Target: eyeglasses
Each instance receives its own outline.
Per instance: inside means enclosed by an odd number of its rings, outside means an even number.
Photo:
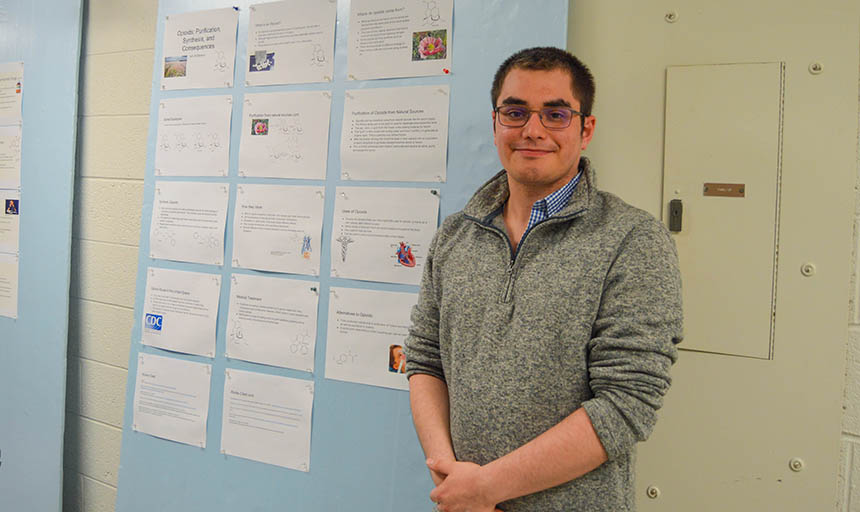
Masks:
[[[538,113],[541,124],[548,129],[563,129],[569,126],[574,116],[578,115],[584,117],[583,113],[573,109],[565,107],[546,107],[535,110],[528,109],[523,106],[513,105],[504,105],[495,108],[496,117],[502,126],[511,127],[524,127],[528,122],[532,113]]]

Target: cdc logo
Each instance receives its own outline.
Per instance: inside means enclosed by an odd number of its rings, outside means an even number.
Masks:
[[[162,327],[163,320],[162,315],[146,314],[145,317],[145,329],[159,331],[163,328]]]

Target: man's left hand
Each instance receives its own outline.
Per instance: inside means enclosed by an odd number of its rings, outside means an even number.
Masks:
[[[437,509],[441,512],[492,512],[497,511],[495,503],[489,495],[489,491],[479,465],[469,462],[461,462],[450,460],[439,460],[427,459],[427,465],[430,470],[446,476],[442,482],[430,494],[431,500],[437,504]]]

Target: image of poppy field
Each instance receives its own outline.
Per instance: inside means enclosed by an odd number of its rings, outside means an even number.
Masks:
[[[447,53],[447,30],[433,30],[431,31],[423,31],[413,33],[412,42],[412,60],[414,61],[446,59]]]

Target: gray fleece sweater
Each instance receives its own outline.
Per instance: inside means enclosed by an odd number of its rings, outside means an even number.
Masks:
[[[532,229],[512,252],[500,211],[509,194],[504,170],[480,188],[462,211],[448,217],[435,235],[427,257],[418,302],[412,313],[412,326],[406,342],[407,375],[428,374],[446,381],[449,390],[451,435],[457,459],[483,465],[510,452],[544,432],[580,407],[584,407],[610,460],[582,477],[550,489],[500,504],[503,511],[634,511],[634,482],[635,442],[646,440],[655,425],[656,413],[670,384],[669,369],[678,356],[675,346],[682,338],[681,285],[676,251],[671,237],[663,225],[647,213],[595,188],[593,171],[584,157],[579,166],[586,172],[565,209]]]

